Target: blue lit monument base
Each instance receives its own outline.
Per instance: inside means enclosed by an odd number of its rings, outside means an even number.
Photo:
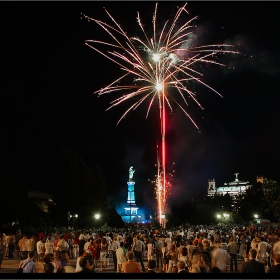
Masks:
[[[139,208],[136,206],[135,201],[135,195],[134,188],[135,182],[131,180],[128,183],[127,181],[128,188],[127,205],[124,209],[124,215],[122,215],[122,220],[126,223],[137,223],[141,222],[141,218],[139,218],[138,213],[137,214]]]

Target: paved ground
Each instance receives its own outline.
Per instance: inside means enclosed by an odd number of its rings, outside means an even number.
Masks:
[[[17,270],[19,266],[20,262],[19,260],[11,259],[4,258],[2,264],[2,268],[0,271],[0,273],[16,273]],[[99,271],[100,267],[100,262],[98,262],[98,266],[95,270],[96,273],[116,273],[116,271],[114,271],[113,261],[111,257],[109,260],[109,267],[104,270],[103,268],[103,271]],[[65,267],[66,273],[75,273],[76,261],[76,259],[70,259],[69,264]],[[38,273],[42,273],[43,271],[43,263],[41,262],[37,262],[36,264],[36,268]],[[145,264],[147,263],[145,262],[144,262]]]
[[[0,273],[16,273],[17,270],[19,266],[20,261],[19,260],[11,259],[4,258],[2,264],[2,268],[0,271]],[[114,271],[113,262],[112,258],[109,259],[109,264],[108,268],[102,271],[99,271],[100,267],[100,262],[98,262],[98,266],[95,270],[96,273],[116,273],[116,271]],[[70,263],[65,267],[66,273],[75,273],[76,261],[76,259],[72,259],[68,262]],[[36,264],[37,272],[42,274],[43,270],[43,263],[37,262]],[[241,272],[242,263],[244,262],[243,258],[239,257],[238,258],[238,272]],[[162,271],[161,270],[161,267],[154,269],[158,272]],[[145,259],[144,264],[146,267],[147,262]]]

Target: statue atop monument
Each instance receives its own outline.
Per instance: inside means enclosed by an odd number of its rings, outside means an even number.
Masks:
[[[134,169],[133,171],[133,166],[131,166],[129,170],[129,181],[132,181],[133,179],[133,175],[135,171]]]

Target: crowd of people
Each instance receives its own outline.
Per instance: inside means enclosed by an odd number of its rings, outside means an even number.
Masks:
[[[280,227],[274,228],[259,228],[254,226],[240,227],[194,226],[187,226],[168,230],[162,228],[158,230],[151,228],[139,227],[111,230],[107,232],[87,230],[76,231],[34,234],[22,233],[19,229],[16,233],[10,232],[0,234],[0,270],[3,258],[13,258],[20,257],[19,271],[26,273],[38,273],[38,263],[42,264],[42,273],[63,273],[70,259],[76,260],[75,273],[93,273],[107,270],[111,259],[113,263],[113,270],[117,273],[202,273],[276,273],[280,272]]]

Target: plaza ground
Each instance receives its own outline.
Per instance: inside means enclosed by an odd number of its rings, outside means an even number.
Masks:
[[[2,268],[0,271],[0,273],[16,273],[19,266],[20,262],[19,260],[13,259],[4,258],[2,264]],[[116,271],[114,271],[113,260],[111,257],[109,261],[109,266],[104,270],[103,271],[99,271],[100,267],[100,262],[98,262],[98,266],[95,270],[96,273],[116,273]],[[66,273],[75,273],[76,261],[76,259],[70,259],[68,265],[65,267]],[[43,262],[37,262],[36,264],[37,272],[39,273],[43,273]],[[238,272],[241,272],[242,266],[244,260],[243,258],[238,256]],[[155,269],[156,273],[161,271],[161,267]],[[147,260],[145,258],[144,262],[145,268],[147,264]],[[229,271],[229,265],[228,267],[228,273]]]

